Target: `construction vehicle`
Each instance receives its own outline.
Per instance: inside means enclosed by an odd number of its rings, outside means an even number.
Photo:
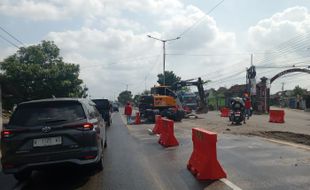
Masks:
[[[194,82],[189,80],[185,81],[181,81],[173,84],[172,87],[168,86],[154,86],[151,90],[151,95],[145,95],[141,96],[139,103],[139,111],[143,117],[150,121],[155,122],[155,115],[160,115],[176,121],[180,121],[184,118],[185,114],[182,104],[176,93],[181,87],[190,86],[197,86],[198,90],[199,98],[199,104],[196,113],[207,113],[208,110],[207,107],[206,99],[203,87],[203,82],[200,77],[198,80]]]
[[[180,100],[182,104],[183,109],[184,109],[186,114],[189,114],[196,110],[197,110],[198,105],[197,96],[196,94],[191,92],[186,92],[182,91],[178,93],[177,93]]]
[[[206,98],[207,95],[205,94],[203,86],[204,83],[200,77],[199,77],[197,81],[192,81],[193,79],[182,81],[177,82],[172,85],[172,90],[177,91],[181,89],[182,87],[191,86],[196,86],[198,90],[198,107],[196,111],[197,114],[206,113],[208,112],[208,108]]]
[[[144,95],[140,97],[139,104],[139,112],[142,114],[140,115],[150,121],[154,122],[155,120],[155,115],[160,115],[164,117],[166,117],[175,121],[181,121],[184,116],[185,113],[177,96],[171,89],[169,86],[154,86],[151,90],[151,94],[149,95]]]

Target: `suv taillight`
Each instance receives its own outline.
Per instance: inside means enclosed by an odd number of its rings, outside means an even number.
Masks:
[[[94,126],[92,123],[84,123],[75,125],[71,126],[67,126],[71,128],[77,128],[75,129],[87,131],[88,130],[92,130]]]
[[[94,127],[92,123],[84,123],[83,126],[84,131],[85,130],[90,130],[94,128],[92,127]]]
[[[2,131],[1,132],[1,138],[8,138],[12,136],[13,134],[13,132],[9,130],[5,129]]]

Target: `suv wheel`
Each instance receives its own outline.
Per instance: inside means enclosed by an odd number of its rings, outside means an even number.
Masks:
[[[99,162],[95,164],[95,168],[100,171],[104,170],[103,169],[103,156],[104,146],[106,146],[105,143],[106,145],[106,141],[103,146],[103,143],[101,143],[101,148],[102,148]]]
[[[30,178],[32,173],[32,171],[20,171],[22,172],[15,173],[14,176],[16,180],[20,181],[24,181]]]

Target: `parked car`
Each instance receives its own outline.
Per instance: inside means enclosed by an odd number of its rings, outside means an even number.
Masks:
[[[113,102],[112,105],[112,111],[115,112],[119,112],[119,104],[117,102]]]
[[[9,123],[5,125],[1,133],[1,147],[2,159],[1,157],[2,171],[6,174],[13,174],[17,180],[23,180],[29,178],[33,170],[41,170],[53,166],[66,164],[91,167],[101,170],[103,167],[103,151],[107,144],[107,139],[104,121],[92,101],[83,99],[60,98],[62,99],[47,99],[31,101],[19,104],[13,113]]]
[[[107,126],[110,126],[112,122],[111,115],[111,113],[112,109],[111,104],[108,99],[92,99],[92,100],[96,105],[97,110],[98,110],[104,119],[106,123]]]

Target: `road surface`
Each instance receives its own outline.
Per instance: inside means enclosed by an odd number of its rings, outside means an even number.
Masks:
[[[52,171],[44,172],[34,172],[31,179],[22,183],[18,183],[11,175],[5,175],[0,172],[0,184],[1,190],[22,189],[62,189],[99,190],[148,189],[164,189],[171,190],[176,189],[181,190],[186,189],[191,190],[200,189],[223,190],[236,188],[245,189],[308,189],[310,185],[310,151],[308,150],[270,142],[258,137],[251,137],[227,134],[222,134],[218,136],[218,158],[226,172],[228,176],[228,180],[200,182],[196,180],[186,168],[186,164],[192,151],[191,132],[191,128],[176,125],[175,134],[181,146],[166,149],[157,143],[158,136],[149,134],[147,129],[151,129],[153,124],[133,125],[125,126],[120,113],[114,113],[113,120],[112,126],[108,130],[108,147],[105,152],[105,169],[101,172],[94,172],[86,170],[67,168],[56,168]]]

